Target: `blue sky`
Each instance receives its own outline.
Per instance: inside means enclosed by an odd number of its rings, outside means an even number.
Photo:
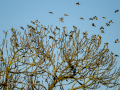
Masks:
[[[88,37],[90,38],[94,34],[102,36],[102,38],[101,49],[104,45],[104,43],[108,42],[109,44],[108,46],[111,52],[112,51],[114,53],[119,55],[120,56],[120,43],[114,43],[117,38],[120,42],[120,12],[115,13],[115,10],[120,10],[120,0],[75,0],[30,0],[29,1],[25,0],[5,0],[7,1],[0,0],[0,32],[1,30],[0,37],[0,45],[4,37],[3,30],[7,31],[8,29],[8,40],[11,34],[11,30],[10,30],[12,27],[23,33],[24,31],[20,29],[20,26],[25,27],[23,28],[27,29],[27,24],[35,26],[30,22],[36,20],[40,21],[40,26],[41,24],[47,27],[48,25],[51,26],[52,24],[54,29],[57,26],[62,29],[63,26],[67,27],[68,31],[74,30],[73,29],[73,25],[80,29],[81,34],[80,34],[82,37],[82,32],[88,31]],[[102,25],[105,29],[104,30],[105,33],[101,33],[100,30],[99,30]],[[98,20],[89,20],[89,18],[94,18],[92,17],[97,16]],[[106,26],[106,22],[107,24],[111,19],[113,22],[114,23],[110,23],[110,26]],[[120,59],[120,57],[118,57],[117,59],[118,63],[116,67],[119,67]],[[61,22],[60,23],[59,18],[63,17],[64,21],[64,23]],[[95,27],[94,27],[90,24],[94,23],[97,26]],[[81,17],[85,18],[83,19],[85,20],[78,19]],[[64,14],[68,14],[70,16],[64,16]],[[79,4],[81,5],[76,5],[77,2],[81,3]],[[99,90],[104,88],[105,87],[101,87]],[[53,14],[48,13],[50,12],[53,12]],[[106,19],[101,18],[104,16]],[[111,90],[113,89],[108,89]]]

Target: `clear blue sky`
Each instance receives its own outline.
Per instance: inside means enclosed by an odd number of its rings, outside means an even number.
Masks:
[[[102,36],[102,40],[101,49],[106,41],[107,42],[110,44],[108,46],[111,52],[112,51],[114,53],[119,55],[119,57],[117,59],[118,63],[116,67],[120,67],[119,65],[120,61],[120,43],[114,43],[117,38],[120,42],[120,38],[120,12],[115,13],[115,10],[120,10],[120,0],[33,0],[8,0],[0,0],[0,32],[1,30],[0,37],[0,45],[4,37],[3,30],[7,31],[8,29],[8,40],[11,34],[11,29],[12,27],[23,33],[24,31],[20,29],[20,26],[23,26],[26,30],[28,24],[32,26],[31,21],[39,20],[41,26],[41,24],[46,26],[47,27],[49,25],[53,25],[53,27],[57,26],[61,28],[61,30],[63,26],[67,27],[68,31],[74,30],[73,29],[73,25],[80,29],[81,34],[86,31],[88,32],[88,37],[90,38],[94,34]],[[101,33],[100,30],[99,30],[102,25],[105,29],[104,30],[105,33]],[[89,18],[94,18],[92,17],[97,16],[98,20],[89,20]],[[113,22],[114,23],[110,23],[110,26],[106,26],[106,23],[110,21],[111,19]],[[64,21],[64,23],[60,22],[59,19],[59,18],[63,17]],[[90,24],[94,23],[97,26],[95,27],[94,27]],[[97,90],[99,90],[103,89],[104,90],[104,86]],[[78,19],[81,17],[85,18],[83,19],[85,20]],[[68,14],[70,16],[64,16],[64,14]],[[76,5],[77,2],[81,3],[79,4],[81,5]],[[48,13],[50,12],[53,12],[53,14]],[[101,18],[104,16],[106,19]],[[114,89],[110,89],[108,90],[112,90]]]

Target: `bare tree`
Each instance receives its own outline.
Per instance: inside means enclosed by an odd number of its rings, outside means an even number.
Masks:
[[[114,73],[111,73],[111,70],[115,68],[116,62],[116,55],[109,51],[108,47],[108,43],[105,43],[104,47],[101,49],[99,48],[102,41],[101,40],[101,36],[97,35],[92,35],[91,39],[87,37],[87,32],[83,32],[83,37],[84,38],[80,39],[80,30],[77,30],[77,27],[73,26],[74,30],[70,32],[67,32],[66,27],[63,27],[63,31],[61,36],[60,33],[61,29],[57,27],[53,30],[52,31],[52,26],[47,28],[43,27],[41,24],[41,28],[37,23],[36,27],[31,26],[27,25],[28,30],[24,31],[24,35],[21,35],[21,33],[16,31],[14,28],[11,29],[12,33],[10,40],[11,45],[10,49],[7,48],[8,46],[6,37],[8,33],[4,31],[5,35],[5,39],[4,37],[3,42],[1,45],[0,52],[0,87],[4,90],[8,89],[11,90],[16,88],[17,89],[21,90],[25,89],[30,90],[50,90],[58,88],[61,90],[65,90],[65,86],[69,86],[69,88],[67,89],[74,90],[81,89],[85,90],[90,89],[96,89],[100,87],[100,85],[104,85],[108,88],[116,87],[116,86],[120,85],[118,82],[118,78],[120,75],[120,67],[119,70],[115,69]],[[7,59],[4,54],[4,50],[3,50],[6,45],[7,56]],[[20,28],[24,30],[24,28],[22,27]]]

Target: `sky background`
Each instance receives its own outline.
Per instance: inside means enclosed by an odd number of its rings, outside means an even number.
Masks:
[[[89,39],[94,34],[102,36],[102,42],[100,47],[102,48],[104,45],[104,43],[108,42],[109,44],[108,46],[110,50],[111,51],[116,54],[120,56],[120,42],[119,43],[115,43],[116,38],[117,39],[120,41],[120,12],[115,13],[115,10],[120,10],[120,0],[75,0],[30,0],[9,0],[3,1],[5,0],[0,0],[0,32],[1,30],[0,37],[0,44],[1,44],[4,37],[3,30],[7,31],[8,29],[8,35],[7,37],[9,41],[9,39],[12,33],[11,34],[11,30],[12,26],[15,30],[16,29],[22,33],[24,33],[24,32],[21,28],[20,30],[20,26],[25,27],[23,28],[27,29],[27,24],[35,26],[30,22],[36,20],[40,21],[40,26],[41,24],[47,27],[48,25],[51,26],[52,24],[54,29],[57,25],[62,31],[62,27],[64,26],[67,27],[68,31],[74,30],[73,27],[73,25],[80,29],[80,34],[82,37],[82,32],[86,32],[87,31]],[[101,33],[101,31],[99,30],[102,25],[104,28],[104,32],[106,33]],[[89,20],[89,18],[94,18],[92,17],[97,16],[98,20]],[[117,58],[118,63],[116,66],[116,67],[120,67],[119,65],[120,61],[120,57]],[[106,26],[106,22],[107,24],[111,19],[113,22],[114,23],[110,23],[110,26]],[[61,22],[60,23],[59,18],[63,17],[63,19],[64,23]],[[97,90],[99,90],[103,89],[104,90],[105,88],[104,86]],[[96,26],[97,27],[93,27],[92,24],[93,22]],[[70,16],[64,16],[64,14],[68,14]],[[77,2],[81,3],[79,4],[81,5],[76,5]],[[84,18],[84,20],[81,20],[80,17]],[[50,12],[53,12],[53,14],[48,13]],[[106,19],[101,18],[104,16]],[[114,89],[110,89],[108,90],[112,90]]]

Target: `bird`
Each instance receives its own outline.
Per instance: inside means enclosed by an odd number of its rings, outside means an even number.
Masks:
[[[98,35],[96,39],[99,40],[101,40],[101,36]]]
[[[107,17],[101,17],[105,19]]]
[[[89,18],[89,20],[93,20],[93,18]]]
[[[119,12],[119,10],[115,10],[115,14],[117,12]]]
[[[74,29],[77,29],[77,27],[73,26]]]
[[[62,38],[58,38],[59,42],[61,39]]]
[[[37,21],[39,20],[34,21],[37,23],[39,23],[41,23]]]
[[[61,29],[56,26],[56,29],[59,30]]]
[[[117,38],[115,41],[115,43],[119,42]]]
[[[87,32],[88,31],[81,33],[84,35],[88,35]]]
[[[58,19],[61,19],[58,21],[65,23],[63,21],[63,17]]]
[[[101,26],[100,29],[100,30],[105,28]]]
[[[38,27],[38,24],[35,25]]]
[[[28,28],[31,28],[33,26],[27,25]]]
[[[104,33],[103,29],[101,32],[102,33]]]
[[[30,36],[31,36],[31,33],[27,34]]]
[[[73,32],[75,31],[70,31],[71,34],[75,33]]]
[[[115,54],[116,57],[120,57],[119,56]]]
[[[109,25],[110,27],[110,24],[106,23],[107,27]]]
[[[94,23],[92,23],[92,26],[96,27]]]
[[[54,39],[53,38],[52,36],[49,36],[49,40],[50,38]]]
[[[64,28],[68,28],[66,27],[61,27]]]
[[[31,22],[32,24],[36,24],[32,21]]]
[[[104,43],[106,47],[108,44],[108,43]]]
[[[41,28],[43,28],[43,25],[41,25]]]
[[[21,26],[20,28],[24,30],[23,26],[22,28]]]
[[[109,23],[113,23],[111,19],[109,22]]]
[[[98,20],[96,15],[95,17],[92,18]]]
[[[69,16],[66,14],[64,14],[64,16]]]
[[[47,28],[44,28],[44,30],[47,30]]]
[[[83,20],[85,19],[81,18],[79,18]]]
[[[76,5],[81,5],[78,3],[80,2],[76,3]]]
[[[16,29],[12,28],[11,27],[11,31],[14,31]]]
[[[53,14],[53,12],[48,12],[51,14]]]

